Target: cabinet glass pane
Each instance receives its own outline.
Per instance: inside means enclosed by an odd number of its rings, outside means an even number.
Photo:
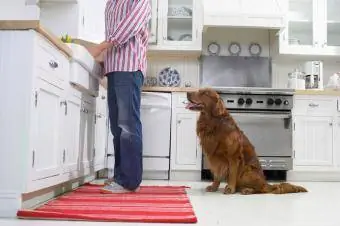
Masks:
[[[290,0],[289,3],[288,26],[288,41],[290,45],[313,45],[313,0]]]
[[[167,34],[166,41],[192,41],[193,33],[193,0],[168,0],[168,4],[167,27]]]
[[[339,14],[340,6],[340,0],[327,0],[327,45],[330,46],[340,46],[340,12]]]
[[[152,17],[156,15],[153,15],[153,11],[151,10],[151,17],[148,24],[149,32],[150,33],[152,33],[152,24],[153,26],[152,21]],[[151,0],[150,1],[151,9],[153,9],[151,8],[156,6],[153,6],[153,1]]]

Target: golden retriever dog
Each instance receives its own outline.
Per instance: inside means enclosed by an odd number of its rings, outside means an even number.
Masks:
[[[244,195],[264,193],[280,194],[289,193],[308,192],[305,188],[287,183],[274,184],[272,185],[267,183],[257,156],[254,147],[245,135],[240,129],[224,105],[217,92],[211,89],[202,89],[196,92],[191,92],[187,93],[187,98],[190,103],[186,106],[189,110],[201,112],[197,124],[197,134],[200,140],[201,146],[210,166],[214,179],[212,184],[205,189],[209,192],[214,192],[218,190],[221,181],[226,181],[227,185],[224,190],[224,194],[232,194],[239,192]]]

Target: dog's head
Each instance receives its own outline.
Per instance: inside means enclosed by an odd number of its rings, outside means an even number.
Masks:
[[[188,92],[187,94],[187,98],[189,102],[186,108],[193,111],[199,111],[214,116],[218,116],[222,115],[225,111],[225,108],[223,102],[217,92],[211,89],[205,88],[207,89],[200,89],[199,91],[193,92]]]

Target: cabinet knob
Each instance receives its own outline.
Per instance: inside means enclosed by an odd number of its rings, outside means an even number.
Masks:
[[[330,122],[329,125],[332,126],[333,126],[333,122]]]
[[[181,120],[178,120],[177,123],[180,124],[181,122]]]
[[[188,104],[190,102],[187,100],[182,101],[183,104]]]
[[[50,67],[54,69],[58,67],[58,63],[52,60],[49,62]]]

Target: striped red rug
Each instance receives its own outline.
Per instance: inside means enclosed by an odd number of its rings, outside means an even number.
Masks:
[[[166,223],[196,223],[197,219],[185,190],[187,187],[169,186],[142,186],[138,192],[125,194],[100,194],[101,185],[95,185],[87,184],[71,192],[63,195],[33,210],[20,210],[17,214],[18,218],[33,219],[73,220],[94,221],[125,222]]]

